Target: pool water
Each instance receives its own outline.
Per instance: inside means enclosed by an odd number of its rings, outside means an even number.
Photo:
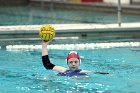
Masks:
[[[96,11],[79,11],[75,10],[55,9],[53,11],[47,8],[38,7],[27,5],[25,6],[0,6],[0,25],[28,25],[33,24],[31,25],[38,24],[45,24],[47,23],[52,24],[56,24],[79,23],[103,23],[101,24],[108,23],[117,23],[118,21],[117,16],[117,12],[115,13],[98,12]],[[140,22],[140,17],[139,15],[123,14],[122,15],[122,22]]]
[[[87,70],[93,71],[92,73],[88,73],[88,77],[68,77],[58,76],[56,75],[58,72],[47,70],[43,67],[41,59],[41,43],[33,43],[33,45],[38,45],[39,47],[32,49],[25,48],[11,49],[8,46],[5,50],[1,48],[0,53],[0,89],[1,93],[139,93],[140,91],[139,86],[140,88],[140,79],[139,81],[140,75],[140,45],[136,46],[103,47],[93,48],[81,49],[83,48],[75,48],[78,52],[81,57],[82,61],[80,68]],[[62,66],[67,67],[65,60],[67,53],[72,49],[67,49],[49,48],[49,51],[50,59],[54,64]],[[107,72],[111,74],[95,74],[93,73],[97,71],[100,72]],[[104,45],[109,45],[113,43],[111,42],[107,42],[109,43],[104,43]],[[55,46],[55,44],[50,44],[51,48]],[[100,43],[101,42],[97,43],[96,44],[96,45]],[[126,42],[122,42],[120,44],[124,43]],[[60,45],[58,44],[61,48],[61,43]],[[32,44],[31,42],[30,45]]]

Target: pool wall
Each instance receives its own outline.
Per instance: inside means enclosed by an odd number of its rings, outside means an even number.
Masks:
[[[140,39],[140,23],[122,23],[121,27],[117,24],[51,24],[55,27],[56,31],[56,37],[66,37],[70,36],[87,37],[87,36],[94,37],[96,39]],[[0,26],[0,39],[16,39],[35,38],[39,38],[38,32],[41,25],[18,25],[14,26]]]
[[[43,1],[37,0],[30,0],[30,4],[34,6],[38,6],[52,8],[50,7],[54,8],[59,9],[57,8],[64,9],[71,9],[78,10],[91,11],[110,12],[114,12],[116,13],[117,11],[117,7],[119,7],[115,4],[105,3],[90,3],[92,2],[88,3],[77,3],[67,2],[51,1],[47,1],[41,0]],[[127,5],[126,3],[124,6],[124,4],[120,7],[122,8],[122,12],[128,14],[138,14],[139,16],[140,12],[137,11],[140,11],[140,6],[135,4]]]

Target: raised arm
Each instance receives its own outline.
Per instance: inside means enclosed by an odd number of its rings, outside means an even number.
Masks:
[[[51,69],[59,72],[65,72],[66,70],[66,68],[59,66],[57,66],[51,63],[49,59],[47,46],[48,44],[48,42],[46,42],[42,41],[42,60],[43,64],[46,69],[50,69],[51,71]]]

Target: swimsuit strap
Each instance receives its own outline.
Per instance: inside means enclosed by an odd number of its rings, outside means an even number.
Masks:
[[[81,69],[79,69],[74,71],[68,70],[67,70],[63,73],[58,73],[59,76],[71,76],[69,77],[74,76],[82,76],[87,74],[83,73],[80,73]]]
[[[69,71],[74,72],[80,72],[81,70],[82,69],[78,69],[73,71],[71,70],[66,70],[65,72]]]

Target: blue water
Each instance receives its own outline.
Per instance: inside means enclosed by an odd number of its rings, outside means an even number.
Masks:
[[[129,46],[125,47],[117,47],[107,48],[85,49],[87,50],[79,49],[77,50],[82,59],[82,63],[80,67],[82,69],[89,70],[95,72],[97,71],[102,72],[107,72],[111,74],[106,75],[90,73],[88,73],[88,77],[68,77],[56,76],[57,72],[49,70],[46,70],[43,66],[41,60],[41,48],[30,50],[26,50],[21,49],[15,50],[1,49],[0,52],[0,92],[3,93],[139,93],[140,91],[139,86],[140,88],[140,79],[139,81],[140,75],[140,55],[140,47],[138,46],[136,47]],[[49,49],[50,60],[55,64],[58,65],[62,66],[67,67],[65,60],[66,56],[69,51],[70,50],[62,49]],[[37,43],[35,44],[39,44],[41,43]]]
[[[67,10],[63,9],[63,10],[58,9],[54,9],[53,11],[48,8],[43,8],[39,6],[40,7],[33,7],[29,5],[25,6],[0,6],[0,25],[19,25],[42,24],[47,24],[45,23],[54,24],[59,24],[76,23],[110,23],[116,23],[118,22],[117,15],[117,11],[116,13],[96,12],[98,11],[83,11],[71,10]],[[122,22],[140,22],[140,17],[139,15],[123,14],[122,12]]]

